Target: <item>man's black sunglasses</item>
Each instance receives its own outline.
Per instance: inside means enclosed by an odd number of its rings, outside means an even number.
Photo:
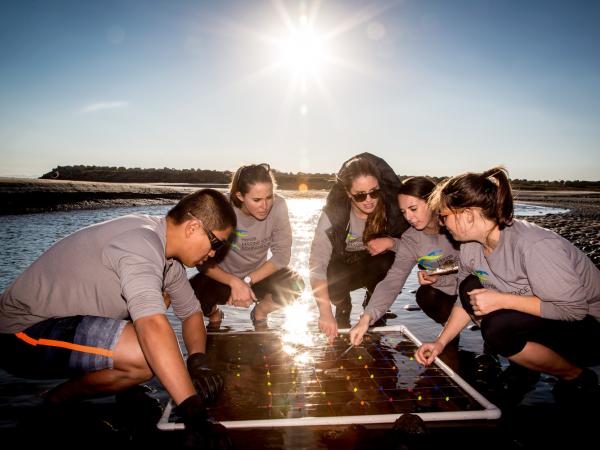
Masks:
[[[379,196],[381,192],[381,188],[377,188],[365,193],[363,192],[355,194],[350,194],[356,202],[364,202],[367,198],[367,196],[369,196],[373,199],[377,199]]]
[[[201,219],[197,217],[188,210],[188,214],[199,222],[206,234],[209,240],[212,250],[216,252],[223,248],[226,244],[226,241],[220,240],[212,231],[205,227]]]

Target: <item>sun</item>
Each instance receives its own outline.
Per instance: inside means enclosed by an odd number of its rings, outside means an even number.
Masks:
[[[288,37],[280,42],[277,46],[280,62],[291,70],[294,75],[298,75],[304,77],[311,75],[316,76],[328,58],[328,48],[327,41],[313,30],[308,27],[303,27],[299,29],[291,31]]]

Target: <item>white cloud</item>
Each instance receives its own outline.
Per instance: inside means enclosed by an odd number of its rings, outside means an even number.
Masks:
[[[113,101],[111,102],[98,102],[90,104],[81,109],[81,113],[91,113],[96,112],[102,110],[110,109],[123,108],[129,106],[129,102],[125,101]]]

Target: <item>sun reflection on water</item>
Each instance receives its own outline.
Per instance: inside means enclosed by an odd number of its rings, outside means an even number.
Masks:
[[[303,348],[307,348],[315,347],[319,339],[311,329],[310,325],[314,323],[316,319],[314,310],[311,310],[311,297],[309,291],[304,291],[300,298],[293,304],[286,307],[283,312],[285,317],[282,326],[282,335],[283,351],[290,355],[294,355],[299,354],[294,358],[300,362],[305,362],[307,353],[300,353]]]

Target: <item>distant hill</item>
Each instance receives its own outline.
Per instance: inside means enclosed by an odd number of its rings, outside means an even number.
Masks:
[[[230,183],[232,176],[232,172],[201,169],[191,169],[151,168],[147,169],[118,167],[96,166],[78,165],[74,166],[58,166],[39,178],[44,179],[125,183],[175,183],[198,184],[221,184],[226,185]],[[334,174],[319,174],[289,173],[273,170],[279,187],[283,189],[298,189],[302,190],[309,189],[329,189],[333,183],[335,178]]]
[[[74,166],[58,166],[39,178],[44,179],[125,183],[176,183],[199,184],[217,184],[228,185],[231,179],[233,172],[199,169],[146,168],[148,169],[117,167],[76,165]],[[281,172],[274,170],[278,185],[282,189],[301,190],[310,189],[321,190],[330,188],[335,181],[335,174]],[[515,189],[526,190],[589,190],[600,191],[600,181],[573,180],[543,181],[520,179],[512,179],[512,184]],[[444,177],[430,177],[436,182],[443,181]],[[399,179],[407,178],[409,176],[403,175]]]

